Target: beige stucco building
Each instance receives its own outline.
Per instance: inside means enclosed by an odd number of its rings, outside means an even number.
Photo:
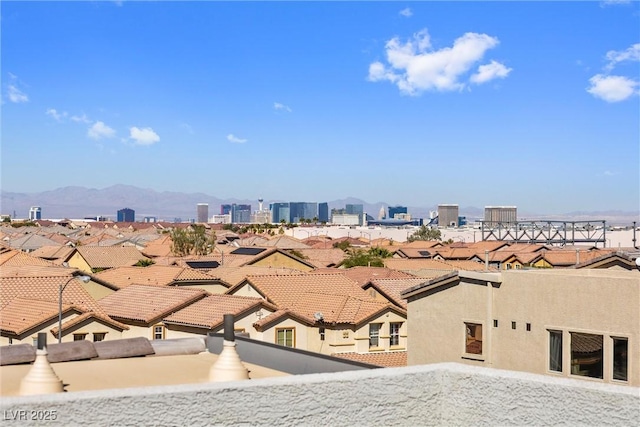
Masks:
[[[464,272],[452,273],[429,281],[404,291],[403,296],[408,299],[408,335],[412,337],[408,347],[408,365],[444,362],[459,362],[481,366],[636,386],[640,385],[640,275],[638,271],[561,269],[505,271],[498,273],[480,273]]]

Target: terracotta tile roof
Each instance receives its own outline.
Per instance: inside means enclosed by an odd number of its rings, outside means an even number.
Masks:
[[[57,243],[50,239],[35,233],[29,233],[29,234],[16,238],[10,240],[8,245],[14,248],[22,250],[34,250],[43,246],[47,246],[56,245]]]
[[[507,249],[514,244],[507,242],[503,241],[499,241],[482,241],[467,243],[467,247],[479,250],[483,252],[485,250],[494,251],[502,249]]]
[[[50,260],[61,260],[61,262],[66,260],[70,257],[74,250],[74,247],[64,246],[44,246],[30,253],[32,256]]]
[[[111,268],[123,266],[131,266],[144,259],[148,259],[139,250],[134,247],[120,247],[82,246],[75,248],[88,264],[92,268]]]
[[[438,255],[446,260],[455,259],[461,259],[465,260],[470,258],[480,253],[484,256],[484,251],[480,251],[477,249],[465,247],[458,247],[445,246],[433,249],[434,256]]]
[[[538,258],[534,259],[533,262],[543,259],[553,266],[556,267],[565,267],[575,265],[579,262],[582,263],[612,252],[611,250],[588,250],[584,251],[566,250],[550,250],[538,253]]]
[[[363,267],[354,267],[346,269],[336,269],[328,271],[325,269],[310,272],[310,274],[325,274],[329,272],[332,273],[340,273],[354,281],[361,286],[372,280],[384,278],[392,278],[396,279],[411,278],[416,277],[408,273],[385,267]]]
[[[484,263],[465,260],[458,261],[450,260],[444,261],[432,259],[411,259],[389,258],[384,260],[385,266],[391,269],[411,272],[421,270],[453,271],[464,270],[475,271],[484,270]]]
[[[346,257],[345,252],[338,248],[330,247],[326,249],[317,249],[313,248],[301,249],[296,250],[305,256],[307,261],[319,268],[333,266],[340,264]]]
[[[253,266],[230,267],[226,266],[219,267],[209,273],[232,286],[234,286],[242,282],[250,275],[300,275],[305,273],[296,269]]]
[[[275,247],[281,249],[294,249],[309,248],[309,246],[305,244],[294,238],[287,236],[277,236],[270,239],[261,245],[262,247],[266,247],[270,248]]]
[[[39,258],[30,254],[25,253],[18,250],[12,249],[4,249],[0,254],[0,266],[50,266],[54,265],[52,262]]]
[[[165,287],[145,285],[130,285],[103,298],[98,301],[99,305],[104,309],[109,316],[122,321],[142,322],[148,324],[161,319],[205,297],[208,294],[204,290],[174,287]]]
[[[436,247],[441,247],[443,246],[442,242],[438,241],[422,241],[418,240],[416,241],[403,243],[397,247],[400,249],[428,249]]]
[[[395,251],[395,253],[398,256],[405,258],[431,258],[435,254],[434,249],[418,248],[401,248]]]
[[[95,277],[110,283],[120,288],[124,288],[133,284],[141,284],[159,286],[166,286],[177,283],[186,281],[211,282],[216,282],[216,278],[209,274],[186,267],[158,265],[153,265],[146,267],[119,267],[105,270],[95,274]]]
[[[94,319],[99,322],[110,326],[121,331],[129,329],[130,328],[126,325],[110,318],[110,317],[100,315],[90,312],[80,314],[80,315],[64,322],[63,321],[62,328],[64,332],[83,322],[89,319]],[[58,331],[58,327],[57,325],[50,330],[53,335],[57,337]]]
[[[171,247],[172,241],[168,234],[164,235],[157,239],[147,243],[144,248],[141,252],[145,255],[151,257],[167,257],[172,255]]]
[[[58,302],[27,299],[18,297],[13,299],[0,309],[0,328],[5,331],[18,335],[44,322],[53,320],[58,318],[59,310]],[[63,314],[71,309],[71,305],[63,304]],[[81,313],[81,311],[76,312]]]
[[[425,282],[425,278],[412,277],[414,278],[394,279],[385,278],[381,279],[375,279],[370,282],[370,284],[394,303],[400,307],[407,309],[407,300],[401,297],[401,292],[407,289]]]
[[[51,267],[36,266],[27,268],[23,267],[3,267],[0,271],[0,308],[3,308],[17,298],[28,300],[45,301],[58,303],[60,285],[65,285],[62,295],[63,305],[76,307],[82,312],[95,314],[97,318],[100,318],[108,322],[113,322],[102,308],[88,293],[79,280],[71,280],[74,270],[55,266]]]
[[[288,276],[249,276],[246,281],[281,310],[286,310],[293,313],[311,324],[315,323],[314,313],[322,312],[325,323],[358,324],[386,309],[393,308],[392,304],[382,303],[374,300],[355,282],[340,274],[307,274]],[[402,309],[397,309],[401,313],[405,314]]]
[[[638,270],[633,258],[629,254],[622,252],[611,252],[613,253],[605,254],[600,256],[576,265],[570,268],[576,268],[580,269],[585,268],[607,268],[613,265],[617,265],[630,270]]]
[[[369,364],[382,367],[396,367],[407,366],[407,355],[406,351],[396,351],[394,352],[383,352],[361,353],[350,352],[346,353],[334,353],[332,356]]]
[[[231,295],[210,295],[164,318],[164,322],[203,327],[209,329],[217,329],[223,325],[223,318],[224,314],[232,314],[237,317],[248,311],[256,311],[263,307],[275,312],[276,307],[260,298],[247,297]]]

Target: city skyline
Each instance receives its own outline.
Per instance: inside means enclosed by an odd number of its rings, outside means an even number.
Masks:
[[[2,190],[12,192],[35,193],[78,184],[98,189],[121,183],[161,191],[203,192],[224,199],[232,198],[324,201],[350,197],[410,206],[453,202],[464,206],[517,205],[519,210],[552,214],[577,211],[637,211],[640,204],[639,157],[640,124],[637,69],[640,58],[639,2],[608,2],[250,2],[38,2],[2,2]]]

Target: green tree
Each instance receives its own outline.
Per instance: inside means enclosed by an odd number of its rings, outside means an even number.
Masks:
[[[216,236],[214,232],[207,234],[206,228],[201,225],[192,225],[191,229],[184,229],[176,228],[172,230],[170,235],[172,240],[172,244],[171,249],[175,256],[197,255],[206,255],[212,252],[215,246]]]
[[[338,248],[346,252],[351,246],[350,242],[347,240],[342,240],[344,241],[336,242],[332,245],[334,248]]]
[[[424,225],[421,226],[421,227],[408,237],[407,242],[420,241],[435,241],[433,240],[442,241],[441,231],[437,229],[431,229]]]
[[[294,249],[289,249],[288,252],[294,256],[301,259],[307,259],[309,258],[299,251]]]
[[[384,267],[384,258],[388,258],[392,256],[391,252],[383,248],[374,247],[369,249],[370,250],[356,249],[349,252],[349,256],[343,261],[342,266],[349,268],[359,266]]]
[[[151,259],[141,259],[135,264],[134,265],[134,266],[143,267],[147,267],[152,265],[156,262]]]

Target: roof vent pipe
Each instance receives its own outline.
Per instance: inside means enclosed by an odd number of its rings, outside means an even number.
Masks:
[[[487,250],[485,250],[485,270],[488,271],[489,269],[489,251]]]
[[[20,395],[33,395],[55,393],[64,392],[63,383],[53,370],[47,359],[46,338],[46,333],[38,333],[37,343],[36,358],[34,363],[28,373],[21,382],[20,387]]]
[[[212,382],[235,381],[249,379],[248,369],[243,364],[236,350],[236,346],[234,330],[234,317],[231,313],[223,315],[224,334],[223,349],[215,363],[212,366],[209,373],[209,380]]]

